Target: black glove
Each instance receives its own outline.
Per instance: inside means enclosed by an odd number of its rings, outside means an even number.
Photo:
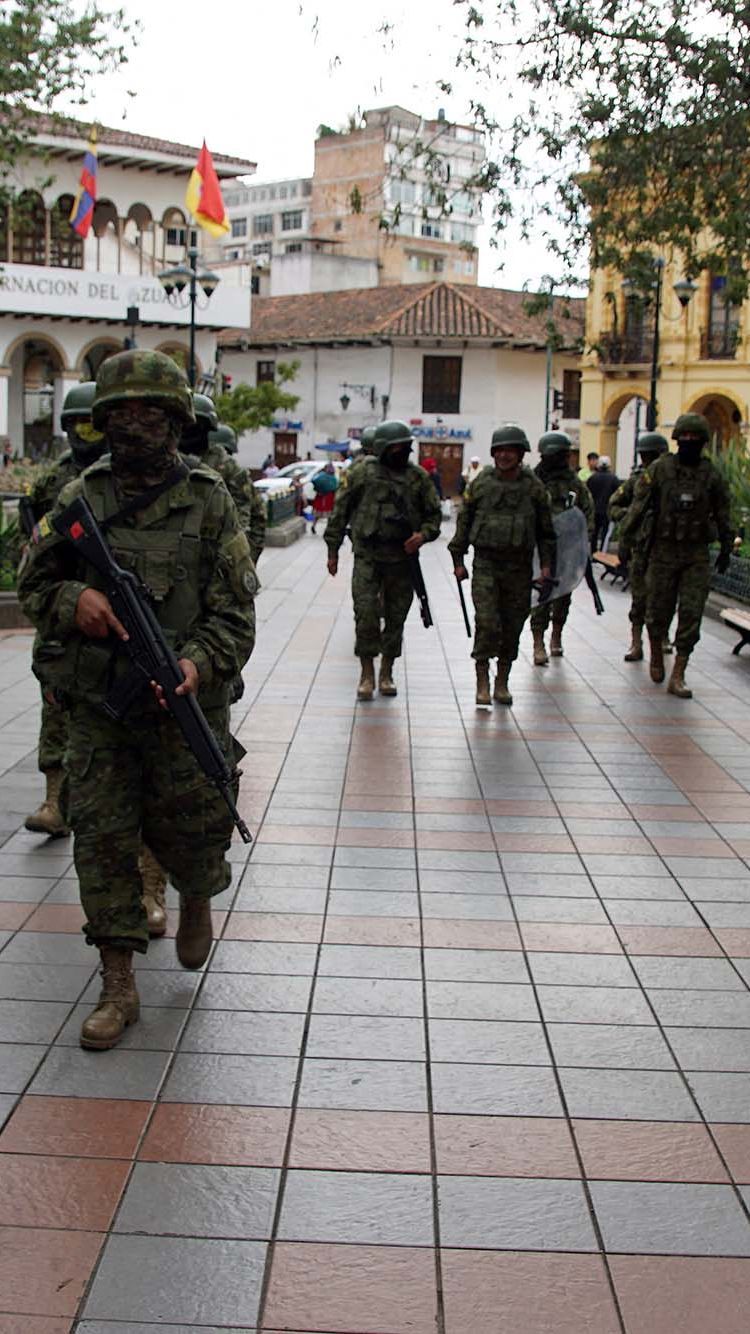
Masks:
[[[538,605],[542,605],[548,601],[552,596],[558,581],[550,577],[545,577],[533,582],[539,591]]]
[[[716,559],[715,566],[716,571],[721,574],[725,573],[728,569],[730,564],[730,557],[731,553],[727,550],[722,549]]]

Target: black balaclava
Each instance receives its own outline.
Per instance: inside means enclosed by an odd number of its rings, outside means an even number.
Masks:
[[[182,433],[181,448],[184,453],[200,457],[207,452],[209,444],[210,425],[199,416],[195,422],[185,426]]]
[[[409,443],[391,446],[386,452],[383,459],[384,464],[389,468],[395,470],[405,470],[409,462],[409,457],[412,450],[412,445],[410,441]]]
[[[111,454],[113,474],[122,491],[137,493],[161,482],[175,465],[181,430],[180,422],[174,414],[160,405],[136,399],[113,406],[108,412],[105,425],[106,446]]]
[[[538,475],[543,478],[550,478],[564,473],[570,471],[570,452],[561,450],[547,456],[542,456],[537,471]]]
[[[682,437],[677,440],[677,446],[678,460],[680,464],[689,467],[697,467],[700,461],[704,447],[704,443],[703,439]]]

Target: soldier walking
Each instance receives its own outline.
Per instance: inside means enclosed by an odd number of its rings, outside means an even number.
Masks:
[[[581,509],[586,519],[589,541],[594,535],[594,503],[590,490],[571,466],[572,440],[562,431],[551,431],[541,436],[538,445],[540,462],[535,470],[536,475],[545,487],[553,516],[560,513],[574,505]],[[572,594],[543,602],[533,609],[530,621],[533,638],[533,660],[535,665],[546,666],[549,661],[545,645],[545,633],[551,619],[552,627],[550,646],[551,657],[563,656],[562,632],[569,613]]]
[[[346,486],[340,489],[325,532],[329,573],[334,577],[338,569],[338,552],[349,527],[354,551],[352,584],[355,624],[355,653],[362,663],[357,699],[371,701],[375,688],[374,659],[381,657],[378,687],[381,695],[394,696],[398,691],[393,679],[393,663],[401,655],[403,628],[414,594],[410,562],[425,542],[433,541],[439,536],[441,513],[435,489],[426,471],[409,460],[414,440],[406,423],[386,420],[376,428],[372,443],[373,459],[352,465]]]
[[[246,513],[246,502],[249,502],[249,517],[247,521],[246,531],[253,561],[256,566],[264,548],[266,527],[266,511],[264,499],[252,483],[248,493],[247,485],[248,475],[246,470],[236,465],[242,474],[242,492],[238,497],[234,496],[236,505],[239,498],[238,512],[244,517]],[[231,466],[227,473],[224,454],[235,456],[238,451],[237,436],[235,430],[227,424],[221,422],[208,433],[208,447],[201,462],[219,473],[232,494],[227,478],[231,481],[234,475]]]
[[[549,581],[556,548],[556,540],[548,496],[542,483],[521,461],[530,447],[524,430],[511,424],[494,431],[491,444],[493,465],[485,467],[464,493],[464,503],[458,515],[456,531],[449,547],[458,581],[469,577],[463,560],[470,546],[474,547],[472,594],[475,610],[475,635],[472,655],[476,665],[476,704],[490,705],[489,661],[497,657],[497,671],[492,699],[507,706],[513,703],[508,684],[511,667],[518,655],[520,636],[531,605],[532,566],[535,548],[539,553],[541,579]]]
[[[618,536],[618,554],[621,564],[627,568],[631,600],[629,616],[631,624],[631,644],[623,659],[628,662],[641,661],[643,657],[643,630],[646,619],[646,574],[651,537],[648,524],[643,525],[642,531],[631,533],[626,540],[622,527],[634,499],[637,482],[642,473],[663,454],[669,453],[668,439],[656,432],[646,432],[639,439],[637,448],[640,464],[613,495],[609,503],[609,520],[621,530]],[[663,648],[663,652],[671,652],[667,634]]]
[[[225,855],[232,836],[232,818],[220,795],[207,780],[161,698],[145,684],[122,721],[114,721],[103,708],[110,690],[130,674],[130,662],[121,642],[126,636],[105,594],[100,576],[55,530],[53,522],[78,495],[86,498],[118,562],[138,574],[151,592],[152,610],[177,655],[185,679],[178,692],[196,694],[231,768],[239,756],[229,732],[228,692],[253,647],[255,572],[234,505],[218,475],[202,467],[188,467],[177,454],[182,426],[194,422],[192,398],[184,373],[163,353],[132,349],[109,358],[99,370],[93,408],[94,426],[104,433],[109,454],[63,490],[51,517],[40,524],[22,561],[19,582],[20,604],[38,629],[33,668],[44,686],[69,705],[68,802],[87,941],[100,951],[103,983],[99,1004],[81,1027],[81,1045],[99,1050],[113,1047],[140,1012],[132,966],[133,952],[146,953],[149,934],[137,863],[142,836],[169,874],[181,898],[176,950],[183,967],[200,968],[212,945],[210,899],[228,887],[232,875]]]
[[[721,549],[715,567],[722,572],[728,567],[734,535],[730,520],[730,500],[726,485],[703,450],[710,437],[709,423],[702,415],[692,412],[679,415],[671,437],[677,441],[677,453],[662,454],[643,474],[636,485],[634,502],[627,515],[626,539],[645,522],[651,525],[652,543],[648,557],[646,620],[650,644],[650,676],[658,684],[665,678],[663,642],[676,608],[678,618],[675,639],[675,661],[667,690],[680,698],[692,698],[692,692],[685,684],[685,672],[691,652],[699,640],[701,621],[710,583],[709,544],[718,539]]]

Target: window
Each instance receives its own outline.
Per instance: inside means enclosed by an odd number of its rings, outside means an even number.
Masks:
[[[258,275],[251,275],[251,294],[256,296],[260,294],[260,280]]]
[[[470,224],[460,223],[453,223],[451,227],[451,240],[455,243],[473,243],[475,230]]]
[[[409,266],[413,271],[424,272],[428,273],[432,271],[432,260],[427,256],[417,255],[413,254],[409,256]]]
[[[265,383],[274,383],[275,379],[275,361],[258,361],[256,364],[256,386]]]
[[[301,229],[303,216],[301,210],[294,210],[296,211],[282,212],[281,217],[281,231],[297,230]]]
[[[188,244],[187,239],[187,229],[184,227],[168,227],[166,230],[166,244],[171,246],[184,247]],[[197,246],[197,231],[191,228],[189,245],[193,246]]]
[[[295,242],[286,244],[284,249],[286,254],[298,253],[302,251],[302,242]]]
[[[247,217],[242,217],[240,218],[231,219],[231,236],[234,238],[239,238],[247,236]]]
[[[464,261],[464,273],[467,275],[472,275],[474,272],[475,265],[473,260],[469,259],[469,260]]]
[[[580,419],[581,381],[581,372],[577,370],[563,370],[563,403],[562,414],[564,419]]]
[[[289,198],[296,198],[298,193],[298,188],[296,182],[289,186]]]
[[[312,192],[312,183],[309,179],[302,182],[302,196],[310,196]]]
[[[277,192],[276,191],[276,187],[273,186],[268,189],[268,196],[269,200],[275,200]]]
[[[436,258],[433,263],[433,268],[435,273],[442,273],[444,270],[444,260],[441,258]]]
[[[421,235],[428,238],[441,239],[442,233],[441,224],[436,220],[424,219],[421,225]]]
[[[406,180],[392,180],[390,183],[390,195],[392,204],[399,204],[409,206],[413,206],[416,201],[416,187],[413,182]]]
[[[263,256],[261,255],[271,256],[272,252],[272,245],[268,242],[263,243],[255,243],[252,247],[252,252],[253,256]]]
[[[253,220],[253,235],[269,235],[273,234],[273,214],[257,214]]]
[[[42,196],[32,191],[25,191],[18,197],[13,212],[13,262],[25,264],[44,265],[46,261],[46,244],[45,237],[46,227],[45,208]]]
[[[83,239],[72,230],[69,220],[74,201],[73,195],[62,195],[50,211],[50,264],[57,267],[83,268]]]
[[[287,186],[280,186],[278,194],[279,194],[279,199],[283,200],[287,198]]]
[[[709,325],[707,335],[703,340],[702,356],[706,358],[730,359],[735,357],[740,335],[740,307],[727,298],[727,276],[712,274],[710,280]]]
[[[460,409],[460,401],[462,362],[461,356],[437,356],[425,355],[423,359],[422,411],[436,413],[458,413]]]
[[[343,224],[341,220],[334,220],[334,232],[341,232],[343,228]]]

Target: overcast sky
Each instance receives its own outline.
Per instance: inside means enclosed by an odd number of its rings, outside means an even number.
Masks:
[[[357,5],[350,0],[248,0],[121,0],[129,17],[141,21],[141,35],[122,73],[97,80],[87,114],[104,124],[198,145],[205,136],[210,149],[256,161],[258,180],[312,174],[314,133],[321,122],[339,128],[356,108],[398,104],[432,117],[441,105],[451,120],[466,120],[470,86],[465,75],[456,76],[455,65],[463,7],[457,9],[450,0],[383,0]],[[480,283],[519,288],[528,280],[537,281],[550,267],[542,241],[522,242],[510,231],[499,254],[489,246],[489,227],[483,227],[480,249]],[[449,98],[437,91],[440,77],[454,79],[455,91]],[[382,18],[393,24],[391,37],[382,38],[377,31]]]

